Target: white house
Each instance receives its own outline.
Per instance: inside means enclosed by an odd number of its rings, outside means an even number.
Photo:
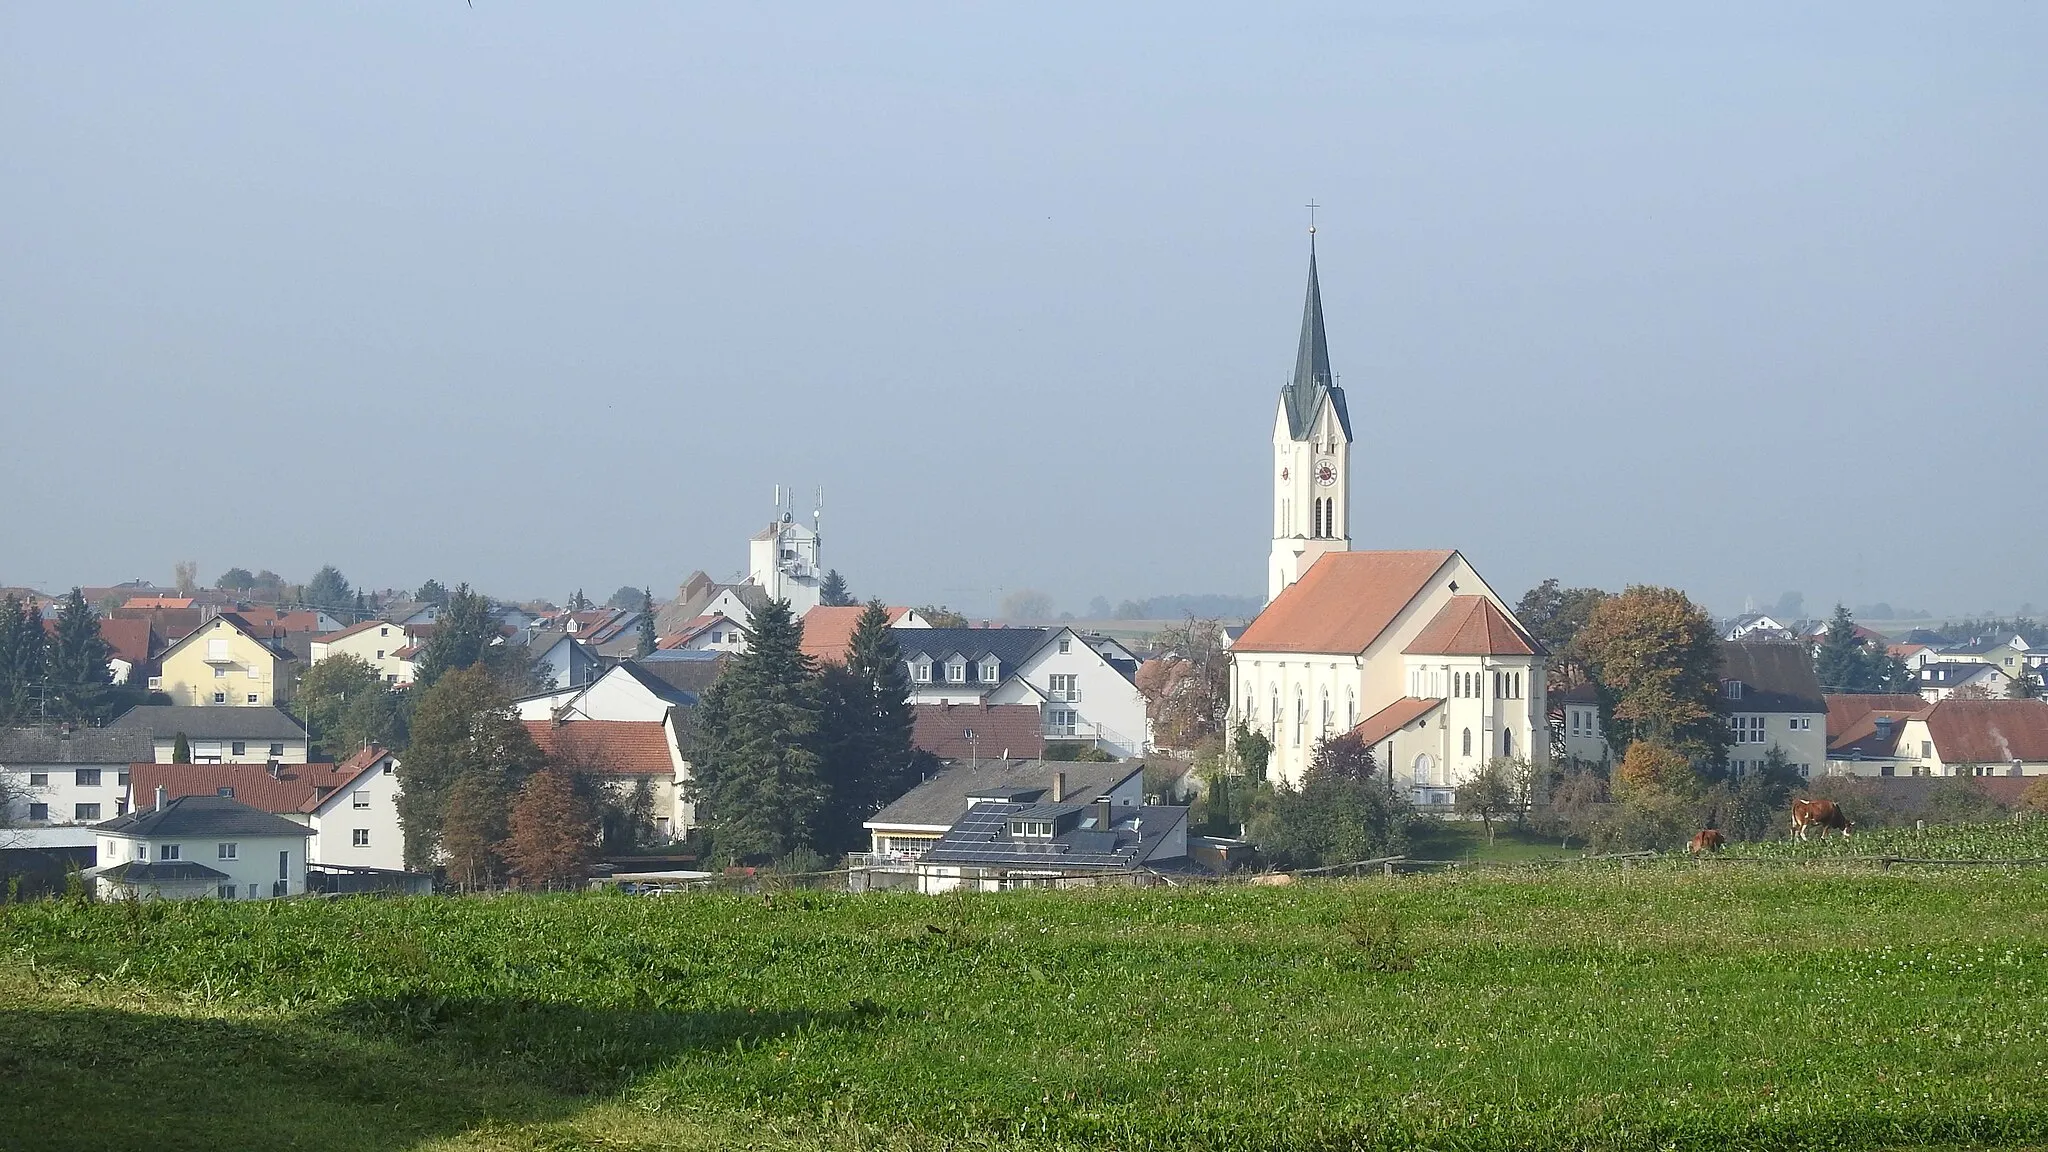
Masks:
[[[698,700],[694,693],[678,688],[637,662],[627,662],[614,666],[591,683],[521,698],[512,705],[519,719],[533,721],[582,719],[645,722],[650,721],[665,722],[679,709],[693,708]]]
[[[159,792],[151,808],[97,824],[99,864],[88,872],[103,899],[258,899],[297,895],[305,892],[306,846],[309,828],[226,797],[201,795],[171,799]]]
[[[0,776],[6,777],[6,824],[36,827],[71,824],[89,825],[126,813],[130,765],[151,759],[151,741],[145,733],[104,729],[70,729],[60,726],[0,729]]]
[[[333,656],[352,655],[369,664],[389,685],[411,684],[414,674],[414,664],[411,657],[419,640],[413,627],[374,617],[334,633],[314,637],[310,643],[310,663],[317,664]]]
[[[1587,683],[1569,690],[1560,700],[1564,731],[1564,752],[1566,760],[1580,764],[1597,765],[1609,763],[1613,755],[1603,728],[1597,690],[1594,685]]]
[[[1903,774],[1934,776],[2048,776],[2048,702],[2025,699],[1945,699],[1916,715],[1898,721],[1895,753]]]
[[[396,807],[400,792],[396,756],[373,744],[343,763],[249,764],[140,764],[133,769],[132,793],[138,803],[156,794],[173,800],[187,796],[215,796],[233,799],[254,808],[306,826],[311,833],[307,860],[316,865],[395,870],[403,869],[404,843]]]
[[[1136,661],[1113,659],[1072,628],[1059,626],[1036,628],[906,628],[895,632],[912,684],[914,704],[970,703],[1038,705],[1044,720],[1044,738],[1050,742],[1076,741],[1090,744],[1120,758],[1142,755],[1149,746],[1150,732],[1144,698],[1135,685]]]
[[[647,788],[654,835],[664,840],[681,838],[694,823],[694,806],[685,793],[690,768],[681,748],[677,723],[658,720],[525,720],[526,728],[549,760],[572,764],[578,773],[597,779],[622,798],[629,798],[636,789]]]
[[[1923,698],[1931,702],[1945,701],[1958,690],[1968,688],[1973,692],[1980,691],[1989,698],[2004,698],[2014,678],[1999,667],[1988,663],[1950,660],[1945,652],[1942,659],[1927,663],[1918,669],[1918,689]]]
[[[1808,648],[1800,642],[1742,641],[1722,643],[1721,694],[1733,737],[1728,755],[1730,771],[1737,779],[1762,767],[1772,750],[1778,751],[1792,770],[1804,778],[1824,775],[1828,758],[1828,708]]]
[[[129,709],[108,726],[108,731],[146,734],[151,740],[152,754],[139,760],[172,763],[178,736],[185,735],[192,763],[306,763],[309,759],[309,739],[306,729],[286,711],[273,706],[229,708],[183,705],[144,705]]]

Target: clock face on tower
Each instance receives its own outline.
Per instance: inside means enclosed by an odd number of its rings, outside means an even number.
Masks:
[[[1329,461],[1321,461],[1316,465],[1315,478],[1318,484],[1327,487],[1332,485],[1336,482],[1338,475],[1335,465]]]

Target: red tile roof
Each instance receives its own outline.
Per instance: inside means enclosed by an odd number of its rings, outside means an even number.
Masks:
[[[802,620],[803,634],[802,651],[820,663],[842,663],[866,606],[856,605],[843,607],[819,606],[807,611]],[[906,607],[888,607],[886,611],[892,628],[912,610]]]
[[[1831,745],[1874,711],[1911,714],[1924,711],[1930,704],[1917,694],[1829,694],[1824,697],[1827,715],[1827,736]]]
[[[623,721],[575,720],[558,723],[546,720],[525,722],[526,727],[549,760],[567,761],[573,766],[605,775],[672,777],[675,766],[670,754],[666,724],[660,721]]]
[[[1403,697],[1356,725],[1353,730],[1368,747],[1378,744],[1408,725],[1433,711],[1444,702],[1440,699]]]
[[[1376,642],[1399,614],[1456,554],[1449,550],[1426,551],[1381,551],[1330,553],[1317,560],[1305,574],[1270,603],[1232,645],[1235,652],[1361,653]]]
[[[1921,715],[1928,706],[1923,700],[1920,710],[1874,709],[1862,714],[1838,731],[1830,721],[1828,739],[1828,753],[1831,758],[1844,759],[1860,756],[1871,757],[1888,757],[1894,755],[1906,721]]]
[[[1404,654],[1455,656],[1534,655],[1534,642],[1487,597],[1475,595],[1459,595],[1451,598],[1432,620],[1404,650]]]
[[[1924,718],[1941,760],[1948,765],[1968,764],[1999,765],[2015,760],[2035,762],[2048,761],[2048,702],[2019,699],[1995,700],[1970,700],[1946,699],[1928,709]]]
[[[192,608],[194,601],[190,598],[153,596],[137,596],[129,599],[120,606],[125,609],[144,609],[149,610],[166,609],[171,610]]]
[[[117,657],[137,666],[147,662],[151,654],[152,643],[151,639],[152,627],[148,619],[114,619],[102,618],[99,622],[100,635]]]
[[[1044,741],[1039,708],[1034,704],[957,704],[944,703],[914,705],[913,745],[944,760],[992,759],[1036,759],[1042,754]],[[965,733],[973,730],[976,738],[970,743]]]
[[[345,764],[280,764],[278,777],[273,778],[267,764],[131,764],[131,800],[135,807],[153,806],[156,787],[164,786],[170,799],[193,795],[215,796],[224,788],[232,788],[232,799],[273,814],[310,813],[337,790],[354,781],[381,758],[384,750],[380,749],[366,761],[361,753]]]

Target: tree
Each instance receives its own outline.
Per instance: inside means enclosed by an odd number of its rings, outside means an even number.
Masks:
[[[1531,770],[1528,761],[1519,758],[1495,757],[1487,760],[1473,777],[1457,786],[1454,806],[1460,814],[1478,817],[1482,822],[1488,844],[1493,843],[1496,822],[1510,815],[1520,815]]]
[[[1232,749],[1242,773],[1247,780],[1254,782],[1265,781],[1273,743],[1262,731],[1252,728],[1241,720],[1232,736]]]
[[[1793,793],[1803,783],[1782,750],[1774,744],[1766,754],[1759,768],[1745,773],[1729,788],[1718,789],[1711,802],[1707,825],[1720,828],[1732,838],[1747,841],[1761,840],[1777,827]]]
[[[1989,688],[1981,684],[1965,684],[1954,689],[1949,692],[1946,699],[1957,700],[1989,700],[1994,698]]]
[[[18,722],[29,718],[44,680],[49,643],[42,615],[38,607],[11,594],[0,600],[0,722]]]
[[[857,622],[843,662],[826,665],[817,676],[821,711],[821,768],[829,799],[814,847],[831,855],[857,849],[866,835],[861,824],[922,779],[923,759],[911,743],[914,714],[910,701],[911,691],[899,645],[885,606],[879,600],[868,603]]]
[[[1696,790],[1698,782],[1686,756],[1667,745],[1652,739],[1642,739],[1631,742],[1616,772],[1624,789],[1624,801],[1637,792],[1662,791],[1683,794]]]
[[[45,677],[55,695],[54,703],[60,715],[70,719],[83,719],[93,716],[102,705],[111,679],[108,663],[113,651],[101,636],[97,613],[75,586],[59,605],[54,641],[50,645]]]
[[[429,578],[417,590],[414,597],[419,602],[445,608],[449,602],[450,594],[447,588],[436,579]]]
[[[846,580],[836,568],[828,571],[820,586],[821,603],[826,606],[835,607],[851,607],[858,602],[850,595]]]
[[[179,730],[175,735],[171,758],[171,762],[175,764],[192,764],[192,754],[189,739],[186,733]]]
[[[532,652],[525,646],[500,644],[499,624],[488,598],[473,592],[466,583],[459,584],[440,614],[415,666],[415,687],[430,687],[449,671],[481,664],[487,668],[508,693],[521,694],[542,687],[537,681]]]
[[[700,700],[692,759],[696,771],[689,788],[714,856],[727,861],[766,862],[811,847],[818,817],[829,796],[818,750],[822,718],[812,661],[801,652],[801,630],[786,600],[775,600],[754,613],[750,647],[738,655]]]
[[[2048,814],[2048,777],[2040,777],[2029,785],[2021,795],[2020,804],[2024,810],[2035,813]]]
[[[2041,678],[2032,665],[2022,664],[2017,673],[2008,685],[2006,693],[2007,697],[2013,699],[2037,699],[2042,695],[2043,687]]]
[[[1559,837],[1562,848],[1568,846],[1571,839],[1578,838],[1590,845],[1611,801],[1606,777],[1596,770],[1581,767],[1567,772],[1550,788],[1546,822],[1547,833]]]
[[[1718,764],[1732,739],[1722,716],[1720,643],[1714,621],[1677,589],[1632,585],[1623,594],[1602,600],[1593,609],[1575,640],[1599,689],[1603,726],[1612,741],[1624,744],[1649,738],[1690,758]]]
[[[271,603],[281,604],[288,600],[286,583],[280,575],[265,568],[257,573],[251,586],[245,590],[251,597]]]
[[[527,779],[509,813],[508,834],[501,853],[519,887],[530,890],[572,889],[583,883],[597,857],[598,817],[572,774],[562,768],[550,765]]]
[[[1777,600],[1772,612],[1773,617],[1780,623],[1791,628],[1805,613],[1803,594],[1797,591],[1785,591]]]
[[[1000,611],[1004,619],[1018,621],[1042,621],[1052,618],[1056,608],[1051,597],[1040,591],[1025,589],[1007,594],[1001,602]]]
[[[958,628],[967,627],[969,623],[965,616],[943,605],[933,605],[927,604],[916,610],[934,628]]]
[[[461,775],[450,788],[444,804],[436,839],[446,862],[446,874],[450,882],[466,891],[496,885],[505,868],[502,849],[509,832],[506,782],[487,773],[475,772]],[[428,867],[428,861],[412,863],[414,830],[407,826],[405,833],[408,862],[415,868]]]
[[[605,607],[620,610],[633,610],[640,606],[643,596],[643,589],[628,585],[617,589],[605,602]]]
[[[528,731],[513,715],[509,696],[482,667],[451,670],[419,697],[406,756],[400,761],[398,813],[404,829],[407,866],[422,870],[431,867],[458,782],[472,781],[463,830],[495,845],[504,835],[487,836],[492,820],[502,823],[505,799],[541,764],[541,753]],[[498,805],[495,816],[487,808],[488,802]]]
[[[307,606],[338,614],[350,613],[355,604],[355,594],[344,575],[333,564],[322,567],[301,591],[301,599]]]
[[[174,563],[174,587],[180,597],[191,597],[198,589],[197,577],[198,567],[196,561],[187,560]]]
[[[569,600],[568,609],[573,612],[590,611],[593,607],[592,602],[587,599],[582,589],[578,588]]]
[[[1113,611],[1113,607],[1105,597],[1098,595],[1090,600],[1088,607],[1088,617],[1093,620],[1105,620],[1111,618]]]
[[[388,687],[376,669],[354,654],[333,655],[309,667],[302,675],[290,708],[306,725],[312,739],[324,754],[341,759],[372,743],[397,748],[404,746],[404,716],[397,694]]]
[[[256,585],[256,577],[245,568],[231,567],[216,580],[215,586],[219,591],[247,593]]]
[[[1372,783],[1376,768],[1371,750],[1353,733],[1343,733],[1319,743],[1299,790],[1284,785],[1261,797],[1250,822],[1250,831],[1268,859],[1284,868],[1302,868],[1354,862],[1396,852],[1404,846],[1412,813],[1405,799]]]
[[[1815,654],[1815,670],[1824,691],[1835,693],[1863,693],[1872,691],[1873,671],[1864,641],[1858,636],[1852,615],[1846,607],[1838,603]]]
[[[1159,743],[1166,748],[1187,749],[1223,730],[1228,712],[1229,658],[1220,621],[1191,619],[1161,632],[1153,640],[1163,654],[1139,666],[1135,683],[1144,698]]]
[[[1578,637],[1598,605],[1610,597],[1610,593],[1591,587],[1563,588],[1555,578],[1548,578],[1522,596],[1515,609],[1516,618],[1549,652],[1550,691],[1563,692],[1585,682],[1585,659],[1577,644]]]
[[[643,658],[651,654],[657,649],[658,641],[656,626],[656,614],[650,588],[641,589],[638,612],[636,656]]]

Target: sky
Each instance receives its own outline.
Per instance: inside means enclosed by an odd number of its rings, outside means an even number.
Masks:
[[[0,582],[53,588],[240,565],[302,579],[329,562],[365,588],[465,580],[502,596],[549,596],[738,574],[779,484],[824,496],[824,557],[860,595],[989,611],[1010,591],[1042,589],[1062,608],[1177,592],[1261,593],[1271,534],[1266,467],[1277,390],[1293,367],[1313,198],[1331,353],[1353,413],[1355,547],[1457,547],[1509,599],[1548,575],[1572,585],[1674,584],[1723,612],[1782,593],[1958,612],[2048,603],[2048,127],[2048,4],[1754,4],[554,5],[433,3],[0,6],[0,473],[14,508],[0,537]]]

